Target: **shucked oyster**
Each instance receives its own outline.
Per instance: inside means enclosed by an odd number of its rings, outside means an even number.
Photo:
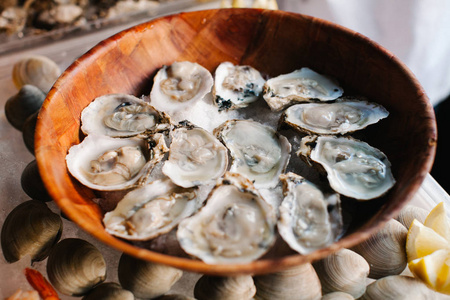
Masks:
[[[280,176],[283,186],[284,198],[279,209],[280,211],[280,216],[277,227],[280,234],[291,248],[302,254],[306,254],[326,246],[334,242],[341,231],[342,227],[342,218],[340,210],[340,204],[339,195],[335,193],[324,193],[319,188],[302,177],[293,173],[288,173]]]
[[[125,94],[109,94],[98,97],[83,110],[81,116],[81,130],[87,135],[92,133],[105,135],[113,137],[130,137],[146,131],[155,131],[168,129],[170,125],[170,118],[164,113],[159,112],[148,103],[134,96]]]
[[[164,164],[162,171],[165,175],[171,178],[173,182],[182,187],[191,187],[204,184],[213,183],[224,174],[228,166],[228,152],[225,146],[221,143],[209,132],[186,122],[185,126],[180,126],[176,128],[171,132],[172,140],[170,147],[170,152],[168,160]]]
[[[213,93],[214,98],[214,102],[218,107],[220,111],[230,109],[235,109],[245,107],[251,103],[256,101],[262,93],[263,86],[265,82],[259,71],[249,66],[236,66],[229,62],[224,62],[218,66],[215,72],[215,77]]]
[[[286,109],[282,116],[282,120],[289,125],[302,132],[321,134],[343,134],[359,130],[377,122],[382,119],[387,117],[389,113],[384,107],[378,104],[365,101],[360,101],[355,99],[339,98],[335,103],[304,103],[294,105]]]
[[[320,164],[325,169],[331,187],[337,192],[343,195],[360,200],[367,200],[379,197],[386,193],[395,183],[391,170],[391,165],[386,155],[379,150],[370,146],[366,143],[355,139],[342,137],[326,136],[313,137],[307,136],[302,139],[300,148],[298,154],[308,158]]]
[[[263,255],[275,241],[274,231],[276,219],[275,214],[271,206],[262,198],[249,180],[235,173],[227,172],[211,192],[206,203],[197,214],[182,221],[178,226],[177,237],[181,246],[186,252],[201,259],[208,264],[223,263],[247,263]]]
[[[155,134],[151,143],[155,146],[149,147],[150,141],[145,139],[131,138],[113,138],[102,135],[89,134],[81,143],[71,147],[66,157],[66,161],[69,172],[79,181],[84,185],[92,189],[108,191],[115,190],[122,190],[132,187],[143,176],[149,173],[156,163],[160,161],[168,150],[165,144],[163,134]]]
[[[192,105],[197,101],[202,99],[207,93],[211,92],[213,84],[213,78],[210,72],[199,64],[186,61],[181,62],[175,62],[169,66],[164,66],[159,70],[154,79],[152,90],[150,94],[151,104],[159,110],[170,113],[187,108]]]
[[[254,121],[248,120],[229,120],[224,123],[215,129],[214,133],[225,145],[229,149],[233,160],[230,169],[231,172],[235,172],[245,176],[254,182],[255,187],[260,188],[273,188],[279,183],[279,176],[285,169],[288,163],[290,156],[291,146],[287,138],[278,134],[270,127]]]
[[[182,219],[191,215],[198,207],[196,190],[192,188],[186,189],[177,186],[168,180],[158,180],[129,192],[118,204],[114,210],[105,214],[103,221],[105,225],[106,231],[116,236],[130,240],[147,240],[168,232],[178,224]]]
[[[296,102],[330,101],[339,98],[343,93],[343,89],[329,77],[322,75],[308,68],[302,68],[300,69],[288,74],[281,75],[267,80],[264,86],[264,92],[263,97],[272,110],[277,111],[282,109],[287,106]]]

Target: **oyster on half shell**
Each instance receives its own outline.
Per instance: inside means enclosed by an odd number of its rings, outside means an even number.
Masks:
[[[263,97],[271,109],[271,110],[278,111],[289,105],[299,102],[330,101],[342,96],[343,90],[334,80],[324,75],[322,75],[308,68],[304,67],[299,70],[296,70],[290,73],[277,76],[266,81],[264,88]]]
[[[279,208],[280,214],[279,220],[277,225],[279,233],[291,248],[302,254],[306,254],[316,250],[327,246],[335,241],[342,230],[343,222],[340,207],[340,199],[338,194],[334,193],[326,193],[322,191],[316,186],[301,176],[290,172],[290,173],[279,175],[283,184],[283,190],[284,198]]]
[[[272,245],[275,241],[275,229],[276,217],[273,208],[262,198],[249,180],[239,174],[227,172],[211,192],[205,205],[195,215],[182,221],[178,226],[177,237],[181,246],[186,252],[199,258],[208,264],[223,263],[246,263],[254,260],[263,255]]]
[[[360,200],[367,200],[379,197],[386,193],[396,183],[391,171],[391,165],[386,155],[377,149],[364,142],[352,138],[329,136],[307,136],[302,139],[298,154],[304,157],[320,164],[327,173],[327,177],[330,185],[335,191],[343,195]]]
[[[107,232],[116,236],[130,240],[147,240],[168,232],[176,226],[182,219],[187,217],[196,211],[199,205],[197,198],[197,191],[193,188],[186,189],[175,185],[168,179],[164,180],[157,180],[131,191],[119,202],[114,210],[105,214],[103,221]]]
[[[332,103],[305,103],[293,105],[286,109],[281,118],[282,121],[301,132],[316,134],[343,134],[363,129],[369,125],[376,123],[389,115],[388,111],[382,106],[378,104],[349,98],[343,97]]]
[[[191,187],[215,182],[219,177],[223,175],[228,167],[228,152],[226,147],[216,139],[216,137],[207,131],[188,122],[183,123],[171,132],[172,141],[170,147],[169,158],[165,162],[162,171],[166,176],[170,177],[175,184],[184,187]]]
[[[287,138],[279,134],[270,127],[251,120],[228,120],[214,130],[214,134],[221,140],[230,151],[232,157],[231,172],[235,172],[245,176],[254,182],[255,188],[273,188],[279,183],[279,176],[285,169],[289,161],[290,156],[291,146]]]
[[[170,119],[166,114],[158,111],[148,103],[134,96],[126,94],[108,94],[96,98],[82,111],[81,118],[81,130],[87,135],[93,133],[98,134],[102,134],[113,137],[130,137],[148,131],[152,132],[165,130],[170,128]]]

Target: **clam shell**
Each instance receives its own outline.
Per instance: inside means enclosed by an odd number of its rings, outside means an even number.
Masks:
[[[355,252],[347,249],[342,249],[337,252],[332,254],[325,258],[314,263],[313,265],[319,277],[322,287],[322,292],[325,294],[338,291],[350,294],[353,298],[358,298],[363,295],[366,289],[366,280],[369,274],[370,266],[364,258]]]
[[[422,208],[416,206],[410,205],[406,205],[400,212],[396,219],[398,221],[402,224],[403,224],[408,230],[410,226],[414,219],[416,219],[423,224],[429,212],[426,210]]]
[[[62,221],[60,217],[49,209],[44,202],[35,200],[31,200],[20,204],[11,211],[6,218],[3,224],[1,234],[1,243],[3,254],[6,260],[11,263],[19,260],[26,255],[30,255],[32,261],[38,261],[42,260],[48,256],[53,245],[59,240],[62,230]]]
[[[41,178],[38,168],[36,160],[33,160],[28,164],[22,172],[21,177],[21,186],[25,193],[30,197],[35,200],[39,200],[45,202],[52,200],[45,187]]]
[[[22,133],[23,141],[26,147],[29,151],[31,153],[34,155],[34,146],[35,132],[38,114],[39,114],[39,111],[36,111],[36,112],[29,116],[25,121],[22,129]]]
[[[306,300],[320,299],[322,295],[320,281],[312,265],[308,263],[292,267],[282,271],[270,274],[257,276],[254,277],[254,281],[257,291],[255,297],[256,300],[289,299],[293,300],[297,299]]]
[[[132,292],[137,298],[154,298],[162,295],[168,292],[171,288],[181,277],[183,273],[181,270],[171,267],[137,259],[133,257],[123,254],[119,260],[118,273],[119,280],[122,287]]]
[[[61,73],[59,66],[53,61],[45,56],[37,55],[27,57],[23,58],[14,64],[12,72],[12,78],[15,85],[19,89],[26,84],[30,84],[35,86],[41,90],[45,93],[47,93]]]
[[[351,295],[347,293],[341,292],[333,292],[328,294],[327,294],[322,297],[321,300],[354,300],[355,298]]]
[[[256,288],[252,278],[250,275],[245,275],[229,277],[223,277],[203,275],[196,283],[194,289],[194,295],[197,300],[245,300],[252,299],[256,292]]]
[[[119,284],[112,282],[106,282],[108,283],[103,283],[97,286],[92,290],[88,294],[81,299],[83,300],[135,300],[134,295],[129,291],[122,288]]]
[[[405,268],[407,264],[405,245],[406,241],[407,229],[402,224],[392,218],[391,220],[386,223],[385,227],[373,235],[365,241],[353,247],[352,250],[363,256],[370,266],[370,270],[369,277],[376,279],[391,275],[396,275],[401,273]]]
[[[84,240],[76,238],[69,238],[63,240],[56,245],[49,256],[47,263],[47,271],[48,277],[52,285],[60,292],[66,295],[73,296],[80,296],[85,294],[98,284],[104,281],[106,277],[106,263],[100,251],[95,246]]]

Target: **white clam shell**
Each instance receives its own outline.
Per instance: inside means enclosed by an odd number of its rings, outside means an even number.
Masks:
[[[400,212],[396,219],[398,221],[402,224],[403,224],[408,230],[410,226],[414,219],[416,219],[423,224],[425,220],[429,213],[430,212],[420,207],[415,206],[411,205],[406,205]]]
[[[19,90],[23,85],[28,84],[34,85],[46,93],[50,90],[56,80],[60,76],[61,72],[59,66],[55,62],[48,58],[44,56],[38,55],[34,55],[25,57],[20,60],[14,64],[12,74],[13,82]]]
[[[248,300],[252,299],[256,292],[256,288],[254,284],[253,279],[250,275],[245,275],[225,277],[203,275],[196,283],[194,289],[194,295],[197,300],[233,300],[237,299],[244,300]]]

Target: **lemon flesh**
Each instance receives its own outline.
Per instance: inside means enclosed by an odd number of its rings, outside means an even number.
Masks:
[[[445,294],[450,294],[450,250],[446,249],[438,250],[431,254],[411,261],[408,265],[410,270],[414,275],[416,277],[420,279],[432,289]]]

